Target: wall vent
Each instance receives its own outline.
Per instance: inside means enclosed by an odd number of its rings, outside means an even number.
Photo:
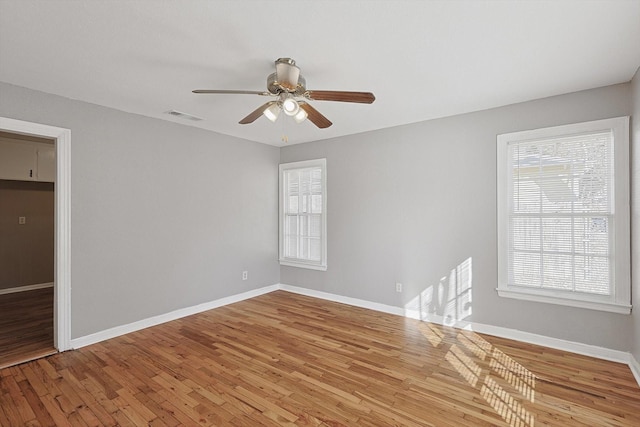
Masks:
[[[187,120],[196,121],[201,121],[205,119],[175,110],[171,110],[164,113]]]

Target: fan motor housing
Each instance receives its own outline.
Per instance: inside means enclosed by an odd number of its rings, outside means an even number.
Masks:
[[[306,82],[305,78],[301,75],[299,75],[297,87],[293,90],[283,87],[277,80],[277,74],[274,72],[268,76],[267,81],[267,89],[270,94],[278,95],[283,92],[293,93],[297,96],[299,96],[306,91]]]

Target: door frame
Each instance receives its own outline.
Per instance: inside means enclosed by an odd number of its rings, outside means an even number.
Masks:
[[[71,133],[70,129],[2,117],[0,117],[0,130],[20,134],[32,136],[55,139],[56,167],[55,194],[55,211],[54,216],[55,224],[54,239],[55,243],[54,288],[54,347],[59,351],[69,350],[71,345],[71,207]]]

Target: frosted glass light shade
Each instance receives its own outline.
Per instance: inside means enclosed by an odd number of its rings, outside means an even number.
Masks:
[[[300,123],[304,121],[308,116],[307,112],[304,109],[300,108],[298,112],[293,117],[296,122],[296,123]]]
[[[280,112],[280,107],[276,104],[274,104],[270,106],[265,110],[264,109],[263,115],[267,117],[270,121],[274,122],[276,121],[278,117]]]
[[[294,116],[299,112],[300,108],[298,102],[291,98],[288,98],[284,100],[282,104],[282,108],[285,114],[289,116]]]

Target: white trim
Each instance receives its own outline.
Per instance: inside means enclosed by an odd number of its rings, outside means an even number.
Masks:
[[[542,346],[610,361],[628,364],[640,387],[640,366],[630,353],[587,344],[569,341],[502,327],[463,321],[448,322],[442,316],[431,314],[424,315],[416,310],[410,310],[355,298],[341,296],[333,294],[284,284],[280,284],[279,288],[285,291],[373,310],[457,328],[494,336]]]
[[[54,345],[60,352],[70,349],[71,331],[71,193],[71,131],[68,129],[2,117],[0,117],[0,130],[21,134],[55,139],[56,155],[55,208],[55,244],[54,297]]]
[[[468,329],[475,332],[542,346],[596,358],[615,362],[628,364],[629,360],[629,353],[622,351],[610,349],[598,346],[569,341],[531,333],[513,329],[483,324],[477,323],[471,323]]]
[[[315,270],[324,271],[328,270],[326,265],[320,265],[307,263],[297,262],[288,261],[284,260],[279,260],[280,265],[294,267],[310,269]]]
[[[498,296],[524,300],[563,305],[626,314],[631,313],[630,244],[629,140],[629,116],[618,117],[559,126],[535,129],[497,135],[497,244],[498,266]],[[613,206],[614,235],[610,237],[611,251],[615,258],[611,268],[611,295],[593,295],[576,293],[572,295],[547,289],[528,289],[510,284],[508,275],[509,229],[508,213],[509,195],[509,178],[512,174],[507,160],[509,144],[560,136],[605,131],[613,132],[614,171],[615,175],[612,184],[614,208]]]
[[[119,326],[71,340],[71,348],[76,349],[129,333],[174,320],[248,299],[279,290],[358,307],[394,315],[401,316],[499,337],[542,346],[611,361],[628,364],[640,387],[640,365],[630,353],[601,347],[558,339],[502,327],[464,321],[450,322],[441,316],[432,314],[425,316],[418,311],[325,292],[279,283],[254,290],[162,314],[125,325]]]
[[[578,299],[564,298],[560,296],[539,295],[534,292],[527,292],[527,290],[520,290],[516,291],[499,289],[498,287],[497,291],[499,296],[509,298],[530,301],[547,303],[566,306],[591,309],[621,314],[631,314],[632,305],[617,304],[610,302],[582,301]]]
[[[0,289],[0,295],[15,293],[20,292],[24,292],[41,289],[53,287],[55,283],[50,282],[48,283],[44,283],[28,285],[15,287],[10,288]]]
[[[639,386],[640,386],[640,364],[636,358],[632,355],[634,354],[629,354],[629,366]]]
[[[193,306],[180,309],[148,318],[128,324],[115,327],[71,340],[71,348],[76,349],[143,329],[213,309],[252,298],[275,291],[279,289],[279,285],[271,285],[265,287],[226,297]]]
[[[290,285],[284,284],[280,284],[278,289],[298,294],[345,304],[400,316],[405,316],[405,310],[399,307],[392,306],[355,298],[338,295]]]
[[[323,271],[327,271],[327,175],[326,158],[284,163],[279,164],[279,230],[278,234],[279,246],[279,260],[280,264],[286,266],[310,269]],[[301,259],[288,258],[284,256],[284,241],[285,204],[284,195],[286,191],[283,177],[285,171],[294,169],[313,168],[321,167],[322,173],[322,205],[321,228],[321,258],[319,262]]]

